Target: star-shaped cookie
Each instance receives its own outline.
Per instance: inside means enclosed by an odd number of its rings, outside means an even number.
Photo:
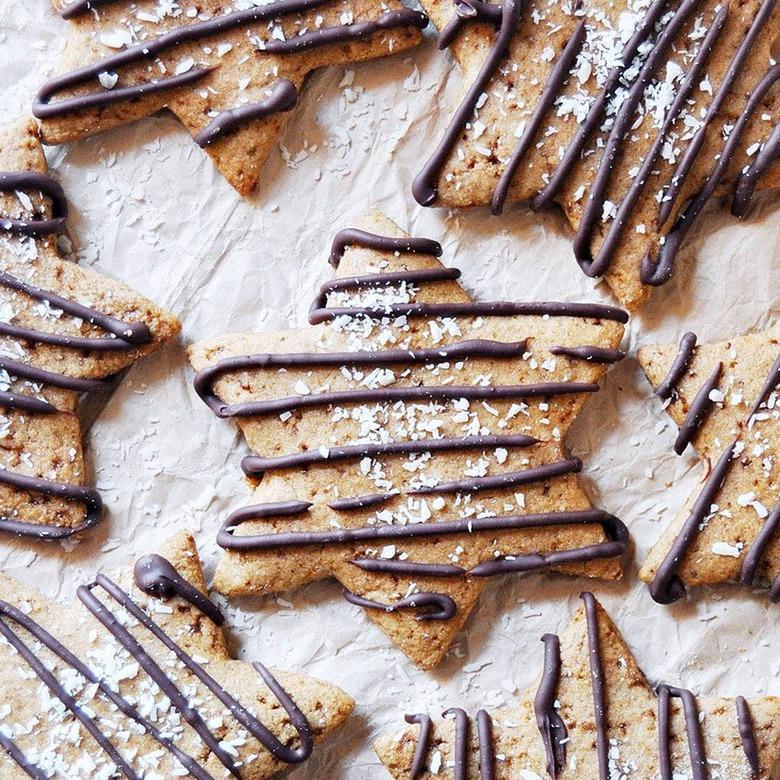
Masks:
[[[414,182],[413,193],[421,204],[461,207],[488,204],[499,214],[508,201],[528,201],[536,209],[556,203],[562,208],[575,232],[574,247],[576,260],[588,276],[604,277],[622,304],[634,309],[672,275],[678,250],[696,219],[712,197],[729,194],[735,215],[745,215],[755,189],[780,183],[780,87],[780,68],[770,53],[780,27],[780,11],[775,0],[750,0],[724,3],[719,0],[644,0],[637,2],[585,0],[581,3],[509,0],[421,0],[440,32],[440,46],[450,46],[464,75],[467,91],[443,138]]]
[[[417,45],[428,20],[423,13],[407,8],[398,0],[277,0],[262,3],[242,2],[227,4],[218,0],[184,0],[174,3],[157,0],[130,4],[111,0],[53,0],[54,8],[71,22],[72,32],[64,57],[63,74],[44,84],[35,99],[32,113],[40,120],[44,142],[54,144],[72,141],[149,115],[165,107],[171,110],[212,158],[223,175],[242,195],[251,192],[309,73],[318,68],[390,55]]]
[[[735,581],[749,587],[769,587],[767,594],[771,602],[780,602],[780,332],[777,325],[767,331],[718,343],[698,345],[695,334],[686,333],[678,345],[648,346],[639,350],[639,360],[656,392],[667,404],[667,411],[680,428],[674,450],[681,454],[690,442],[706,466],[701,486],[691,497],[651,551],[640,572],[656,600],[668,604],[685,596],[686,587]]]
[[[4,691],[0,714],[0,775],[4,778],[143,778],[147,780],[189,776],[202,780],[229,776],[251,780],[270,777],[289,765],[299,764],[309,758],[315,743],[342,724],[353,709],[353,701],[336,686],[302,675],[268,670],[264,665],[233,660],[228,653],[223,630],[224,615],[208,597],[195,544],[189,534],[183,532],[161,546],[155,554],[141,557],[115,579],[102,575],[76,591],[80,604],[55,604],[7,576],[0,576],[0,690]]]
[[[593,508],[576,475],[583,465],[564,451],[567,430],[611,363],[623,357],[618,348],[627,316],[622,310],[597,304],[474,302],[457,280],[461,272],[438,262],[441,248],[435,241],[410,237],[380,214],[337,236],[331,258],[337,275],[320,288],[309,315],[311,327],[281,332],[221,336],[190,347],[197,392],[216,414],[237,419],[254,454],[243,461],[245,473],[258,483],[253,504],[228,518],[217,540],[225,550],[214,584],[225,595],[258,594],[288,589],[332,575],[339,580],[349,601],[366,609],[372,618],[413,661],[427,669],[437,664],[466,620],[489,576],[547,568],[601,579],[618,579],[629,533],[619,519]]]
[[[517,705],[491,713],[480,709],[473,724],[463,709],[449,709],[443,718],[432,719],[423,714],[407,716],[408,728],[379,740],[375,749],[391,775],[398,780],[440,778],[460,780],[542,780],[548,778],[602,780],[629,778],[633,780],[689,780],[769,780],[780,759],[780,697],[697,699],[691,691],[666,684],[651,688],[611,619],[592,595],[585,592],[582,605],[561,635],[545,634],[542,638],[543,673]]]
[[[27,123],[0,130],[0,431],[0,531],[41,538],[60,539],[88,529],[101,519],[101,501],[97,491],[87,487],[77,412],[80,395],[109,386],[113,376],[176,335],[180,327],[176,319],[120,283],[59,257],[56,237],[64,228],[68,205],[61,187],[48,174],[35,126]]]

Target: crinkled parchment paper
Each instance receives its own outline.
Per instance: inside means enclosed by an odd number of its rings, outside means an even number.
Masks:
[[[65,186],[73,210],[69,225],[77,259],[122,279],[182,318],[185,343],[227,331],[280,328],[302,322],[315,285],[328,276],[328,248],[333,234],[374,205],[411,232],[442,240],[445,262],[463,267],[465,284],[480,298],[610,300],[607,292],[578,272],[563,218],[514,207],[498,220],[483,210],[463,213],[420,209],[410,196],[410,181],[450,116],[463,85],[449,58],[428,41],[421,49],[389,59],[315,74],[253,197],[242,201],[172,118],[162,115],[69,147],[48,150],[53,176]],[[539,574],[492,582],[443,666],[432,675],[419,672],[358,609],[342,600],[336,583],[318,583],[296,592],[228,606],[233,645],[239,656],[325,678],[343,686],[359,702],[354,718],[293,778],[385,778],[371,747],[372,737],[401,723],[404,711],[440,711],[447,705],[499,707],[530,685],[542,662],[541,634],[563,628],[586,582]],[[0,566],[54,598],[71,599],[78,583],[148,550],[180,527],[195,532],[209,576],[216,562],[215,532],[228,512],[249,502],[238,463],[246,447],[229,422],[216,419],[195,396],[181,343],[133,368],[91,429],[87,444],[97,484],[108,505],[105,522],[81,544],[46,545],[0,539]],[[694,600],[668,608],[654,604],[632,565],[623,583],[591,585],[621,628],[650,681],[680,682],[698,693],[780,694],[779,608],[738,588],[699,589]],[[632,353],[640,343],[675,341],[688,328],[707,341],[762,328],[780,316],[780,198],[763,196],[749,220],[737,225],[717,203],[693,231],[673,279],[630,324],[626,342]],[[570,447],[585,463],[584,477],[595,504],[621,517],[631,528],[639,561],[702,474],[694,455],[672,456],[674,431],[632,357],[609,373],[604,390],[589,401],[570,436]],[[25,115],[37,86],[54,73],[67,28],[44,0],[0,0],[0,102],[4,118]]]

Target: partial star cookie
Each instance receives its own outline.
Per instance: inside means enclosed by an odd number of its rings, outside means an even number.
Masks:
[[[60,75],[43,85],[34,101],[33,114],[40,120],[44,141],[52,145],[76,140],[168,108],[181,120],[199,146],[205,149],[227,180],[242,194],[250,193],[310,72],[318,68],[390,55],[417,45],[428,20],[423,13],[408,9],[398,0],[274,0],[270,2],[225,4],[216,0],[184,0],[174,3],[149,0],[131,3],[114,0],[52,0],[56,10],[71,22],[72,30]]]
[[[543,635],[543,671],[536,684],[526,691],[518,705],[490,713],[480,709],[473,724],[464,710],[454,707],[435,720],[424,714],[407,715],[408,728],[380,739],[374,748],[395,780],[544,780],[612,780],[629,777],[633,780],[715,780],[769,780],[780,759],[780,697],[697,699],[690,691],[665,684],[651,688],[607,613],[590,593],[584,593],[582,605],[561,635]]]
[[[669,603],[684,597],[687,587],[735,581],[752,588],[768,586],[767,596],[774,604],[780,600],[780,327],[776,326],[765,332],[736,338],[726,342],[698,345],[694,333],[685,333],[679,345],[643,347],[639,352],[639,360],[658,396],[668,403],[667,410],[680,429],[674,449],[680,454],[690,442],[706,465],[702,483],[651,551],[640,572],[657,602]]]
[[[181,327],[176,319],[120,283],[60,258],[56,238],[64,229],[68,205],[61,187],[46,175],[46,164],[34,124],[24,124],[0,131],[0,431],[0,532],[57,540],[87,530],[101,520],[101,496],[86,484],[79,419],[76,413],[81,395],[110,386],[113,376],[175,336]]]
[[[780,30],[778,0],[687,0],[548,2],[544,0],[421,0],[439,30],[440,46],[451,46],[468,91],[439,144],[414,182],[413,193],[420,204],[460,207],[489,204],[497,215],[509,201],[527,201],[536,209],[558,203],[576,232],[574,254],[583,271],[591,277],[604,277],[620,301],[631,309],[640,306],[653,288],[669,281],[684,238],[710,199],[729,194],[734,215],[744,216],[756,188],[778,187],[780,143],[780,66],[771,59],[771,48]]]
[[[270,671],[259,662],[249,663],[230,659],[223,631],[224,616],[208,596],[195,543],[188,533],[180,533],[154,554],[143,556],[114,579],[101,575],[77,589],[78,605],[54,604],[9,577],[0,575],[0,689],[3,693],[0,716],[0,775],[4,778],[144,778],[148,780],[188,776],[203,780],[228,776],[259,780],[309,759],[315,743],[340,726],[353,710],[353,701],[337,687],[303,675]]]
[[[593,508],[576,475],[583,465],[564,451],[565,434],[590,393],[596,392],[609,364],[623,357],[618,349],[627,317],[622,310],[594,304],[474,302],[458,282],[460,271],[440,264],[441,246],[429,239],[411,238],[379,213],[337,236],[331,258],[337,276],[319,289],[309,315],[310,327],[277,333],[239,334],[217,337],[190,347],[197,392],[218,416],[236,418],[254,454],[243,460],[244,473],[258,482],[253,504],[228,517],[217,539],[226,552],[217,569],[215,587],[229,596],[286,590],[330,575],[338,578],[349,601],[368,610],[369,615],[410,658],[425,669],[437,664],[466,620],[489,576],[547,568],[602,579],[618,579],[629,533],[617,518]]]

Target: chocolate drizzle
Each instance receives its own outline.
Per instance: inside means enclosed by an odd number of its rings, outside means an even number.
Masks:
[[[514,177],[523,159],[529,150],[542,125],[545,115],[552,106],[560,89],[568,77],[569,71],[582,47],[586,37],[586,27],[584,19],[577,27],[562,52],[551,72],[543,91],[531,117],[526,124],[521,137],[500,177],[492,198],[491,210],[495,216],[502,213]]]
[[[442,713],[442,717],[454,716],[455,722],[455,727],[456,731],[455,735],[454,758],[454,780],[467,780],[468,768],[469,726],[469,719],[467,713],[462,708],[451,708]]]
[[[332,267],[337,268],[345,251],[348,246],[356,246],[381,252],[396,253],[407,253],[429,255],[440,257],[443,251],[440,243],[432,239],[411,237],[390,237],[374,234],[367,231],[351,228],[338,232],[333,241],[329,261]],[[413,272],[409,271],[394,281],[401,281],[409,279],[408,274]]]
[[[495,776],[495,756],[493,744],[492,720],[488,712],[481,708],[476,714],[479,749],[479,762],[480,780],[494,780]]]
[[[260,101],[232,109],[220,112],[209,124],[194,136],[194,140],[199,146],[204,147],[222,138],[227,134],[237,129],[247,121],[261,119],[275,114],[290,111],[297,105],[298,93],[294,84],[286,79],[281,79],[271,85],[268,97]]]
[[[428,25],[428,17],[421,12],[405,9],[386,12],[375,20],[370,20],[344,25],[339,25],[314,29],[286,40],[269,39],[261,43],[259,51],[276,55],[303,52],[319,47],[330,45],[339,45],[366,38],[384,30],[408,27],[423,29]]]
[[[658,728],[660,759],[661,780],[672,780],[673,776],[671,761],[671,714],[670,710],[671,698],[678,698],[682,700],[691,764],[693,780],[708,780],[707,762],[696,700],[691,691],[667,685],[659,685],[657,690],[658,698]]]
[[[410,724],[420,724],[420,732],[410,772],[410,776],[411,780],[415,780],[421,776],[425,770],[427,752],[429,744],[432,727],[431,719],[428,715],[422,714],[406,714],[405,721]]]
[[[763,98],[780,77],[780,64],[775,64],[766,73],[751,93],[743,110],[733,127],[713,169],[702,188],[688,203],[669,230],[659,251],[657,261],[653,261],[649,252],[643,259],[640,276],[643,283],[655,286],[663,284],[671,277],[677,254],[684,238],[725,175],[736,152],[747,124]],[[766,0],[773,5],[776,0]]]
[[[679,430],[673,449],[678,456],[682,454],[702,424],[712,404],[711,393],[716,389],[722,375],[723,369],[722,363],[719,362],[713,372],[697,392]]]
[[[197,588],[180,576],[170,561],[157,554],[149,554],[138,559],[134,566],[134,582],[140,590],[159,599],[165,600],[177,596],[188,602],[197,609],[208,617],[217,625],[223,625],[224,617],[215,603]]]
[[[100,586],[127,612],[149,631],[227,708],[240,724],[276,758],[286,763],[299,763],[309,756],[313,743],[311,727],[303,714],[264,666],[258,663],[253,666],[287,713],[300,738],[300,747],[293,749],[283,743],[226,691],[115,583],[101,574],[91,585],[79,587],[78,595],[83,604],[133,657],[235,778],[241,778],[239,766],[219,744],[219,740],[209,729],[197,709],[122,623],[92,591]],[[141,775],[137,774],[102,730],[100,720],[78,704],[37,653],[38,646],[43,646],[100,691],[117,710],[137,724],[198,780],[211,780],[211,776],[201,765],[200,761],[184,752],[155,724],[143,716],[135,706],[27,614],[5,601],[0,601],[0,634],[18,653],[47,688],[82,725],[123,775],[130,780],[140,780]],[[24,755],[8,736],[0,732],[0,744],[22,770],[37,780],[49,777]],[[14,623],[35,638],[35,647],[26,643],[8,623]],[[191,601],[197,609],[203,605]]]
[[[457,614],[457,606],[454,600],[446,594],[430,592],[417,592],[403,598],[392,604],[384,604],[361,596],[350,591],[345,588],[342,592],[343,597],[352,604],[366,609],[381,610],[389,613],[393,613],[404,610],[414,610],[418,613],[414,616],[416,621],[444,621],[452,619]]]
[[[541,640],[545,645],[543,674],[534,699],[534,710],[537,724],[545,749],[547,763],[546,769],[550,777],[555,780],[566,764],[566,743],[568,734],[564,721],[555,709],[555,704],[561,671],[560,642],[558,636],[551,634],[544,634]]]
[[[201,664],[188,654],[142,609],[114,582],[103,575],[99,575],[92,584],[79,587],[76,595],[93,615],[132,656],[178,710],[186,721],[231,774],[240,778],[239,763],[220,745],[220,739],[210,729],[197,709],[190,704],[188,698],[115,615],[93,592],[98,588],[104,591],[158,640],[227,708],[236,720],[278,760],[288,764],[299,764],[310,756],[313,746],[313,735],[308,720],[266,668],[257,661],[253,666],[282,706],[298,734],[300,744],[295,749],[282,742],[209,674]]]
[[[625,353],[621,350],[617,349],[605,348],[589,345],[574,347],[554,346],[549,349],[550,353],[557,356],[565,356],[574,359],[578,359],[599,364],[610,364],[619,362],[625,357]]]
[[[676,386],[688,369],[696,347],[697,339],[696,335],[691,332],[686,332],[682,337],[678,352],[666,376],[656,389],[655,394],[660,398],[664,400],[670,399],[675,391]]]
[[[592,593],[585,592],[580,595],[584,603],[587,627],[588,649],[594,710],[594,720],[596,732],[598,760],[600,780],[609,780],[609,749],[606,694],[600,639],[598,627],[598,618],[596,601]]]
[[[741,217],[746,215],[750,206],[758,181],[764,173],[780,156],[780,124],[777,124],[752,163],[744,170],[740,174],[735,187],[731,211],[734,216]]]
[[[472,21],[491,23],[497,27],[501,24],[503,12],[503,7],[483,0],[453,0],[455,15],[440,32],[437,41],[438,48],[442,50],[448,48],[457,36],[465,23]]]
[[[33,171],[24,171],[20,172],[0,172],[0,192],[9,192],[26,191],[39,192],[51,201],[52,216],[48,218],[13,219],[0,217],[0,230],[5,230],[11,233],[33,237],[38,237],[58,233],[63,230],[68,211],[67,199],[61,186],[47,175]]]
[[[753,720],[749,705],[744,697],[738,696],[735,701],[737,713],[738,727],[744,751],[749,764],[753,778],[759,778],[761,769],[760,762],[760,758],[757,745]]]
[[[773,509],[765,520],[760,531],[748,549],[743,562],[740,574],[740,583],[748,587],[752,586],[765,551],[780,529],[780,500],[778,500]],[[780,603],[780,574],[777,574],[770,585],[768,596],[771,603]]]
[[[173,29],[150,40],[141,42],[91,64],[50,80],[39,90],[33,105],[33,114],[40,119],[54,118],[88,108],[101,108],[125,101],[193,84],[211,73],[214,68],[195,68],[185,73],[123,87],[75,96],[52,102],[55,96],[85,85],[98,78],[101,73],[116,71],[122,67],[153,59],[170,49],[227,32],[245,25],[271,20],[282,15],[305,13],[327,4],[332,0],[275,0],[275,2],[261,6],[255,6]],[[376,30],[391,27],[425,27],[429,21],[423,13],[403,11],[382,22],[359,23],[349,26],[339,26],[320,41],[324,43],[333,44],[349,41],[355,37],[351,27],[361,29],[360,35],[369,34],[365,24],[376,25]],[[68,17],[89,9],[91,0],[66,7],[65,12]],[[301,46],[312,46],[303,42]]]
[[[436,181],[474,111],[481,96],[485,92],[503,60],[509,52],[511,41],[523,13],[523,3],[519,0],[502,0],[500,11],[501,17],[497,36],[480,71],[454,116],[442,140],[425,166],[415,179],[412,188],[415,199],[420,205],[427,206],[432,205],[437,197]],[[476,6],[466,3],[465,8],[472,8]]]
[[[309,323],[313,325],[346,316],[378,319],[403,317],[477,317],[494,316],[498,317],[527,316],[572,317],[600,320],[604,319],[624,323],[628,322],[628,314],[623,310],[616,307],[598,304],[554,302],[516,302],[498,301],[494,302],[433,303],[410,303],[373,307],[331,307],[314,310],[309,313]]]

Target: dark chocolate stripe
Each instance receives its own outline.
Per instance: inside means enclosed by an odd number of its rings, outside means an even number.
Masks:
[[[572,141],[567,147],[563,157],[541,192],[533,199],[532,206],[536,211],[551,204],[559,193],[564,183],[580,158],[583,148],[595,129],[600,124],[610,98],[620,84],[626,69],[630,67],[639,48],[653,33],[656,24],[666,9],[667,0],[654,0],[641,23],[624,47],[617,65],[610,70],[601,91],[592,103],[584,120],[579,127]]]
[[[409,284],[444,281],[460,279],[461,271],[456,268],[435,268],[417,269],[350,277],[336,278],[322,284],[310,308],[310,312],[323,308],[327,305],[327,297],[330,293],[353,289],[363,289],[369,287],[381,287],[399,283],[405,283]]]
[[[538,514],[494,516],[402,525],[380,525],[312,531],[274,532],[250,536],[236,536],[233,532],[239,524],[250,520],[263,519],[256,514],[237,520],[234,515],[228,519],[218,534],[217,543],[225,549],[247,551],[285,548],[295,546],[318,546],[332,544],[348,544],[366,541],[405,540],[449,535],[550,527],[562,525],[587,525],[607,522],[612,517],[602,510],[576,510]]]
[[[7,192],[28,191],[39,192],[51,200],[52,208],[52,218],[11,219],[0,216],[0,229],[16,234],[37,237],[58,233],[63,230],[68,213],[68,205],[64,191],[60,185],[49,176],[35,171],[24,171],[20,172],[0,172],[0,192]]]
[[[596,600],[592,593],[585,592],[580,595],[584,603],[587,627],[589,661],[596,733],[599,770],[600,780],[609,780],[609,747],[606,696],[606,691],[601,651]]]
[[[0,323],[0,334],[7,335],[30,341],[87,350],[102,351],[131,349],[149,343],[152,338],[151,332],[144,322],[128,323],[67,298],[32,285],[6,272],[0,272],[0,286],[10,288],[39,301],[44,301],[70,315],[81,319],[113,335],[117,338],[87,338],[47,333]]]
[[[420,731],[410,771],[410,780],[417,780],[425,771],[427,754],[429,747],[432,728],[431,720],[427,714],[406,714],[405,721],[409,724],[420,724]]]
[[[177,596],[185,600],[209,618],[217,625],[223,625],[224,617],[215,603],[197,588],[178,574],[171,562],[158,554],[149,554],[137,559],[134,568],[134,582],[140,590],[159,599],[167,599]]]
[[[341,498],[335,499],[328,504],[329,508],[335,511],[357,511],[386,503],[399,494],[396,492],[385,493]]]
[[[750,53],[754,49],[756,40],[773,13],[777,0],[764,0],[758,12],[729,65],[723,79],[716,92],[703,120],[676,166],[668,187],[664,190],[657,222],[659,228],[667,221],[685,182],[704,143],[708,129],[719,113]],[[742,115],[751,114],[753,109],[749,109],[750,99]],[[728,139],[739,134],[736,125]],[[727,145],[720,159],[726,156]]]
[[[19,767],[24,772],[34,780],[48,780],[46,773],[38,769],[35,765],[31,764],[26,756],[14,742],[0,730],[0,746]]]
[[[7,625],[4,619],[11,619],[35,638],[36,642],[45,647],[100,690],[118,710],[141,726],[145,732],[171,753],[197,780],[212,780],[211,776],[190,756],[182,751],[152,723],[141,715],[134,705],[124,698],[33,619],[9,603],[0,600],[0,629],[10,644],[18,649],[20,645],[27,648]],[[63,704],[84,724],[84,711],[76,705],[78,712],[71,709],[62,694],[67,693],[54,675],[42,676],[40,670],[48,671],[39,658],[28,650],[29,655],[25,658],[42,681]],[[27,763],[21,751],[15,752],[3,743],[4,748],[26,773],[34,778],[47,778],[48,774],[42,772],[36,767]],[[127,777],[137,777],[134,773],[130,775],[121,770]],[[94,735],[91,727],[86,727],[90,734]],[[102,739],[97,742],[103,747]]]
[[[347,25],[339,25],[314,29],[286,40],[271,39],[261,42],[258,52],[276,55],[303,52],[323,46],[347,43],[372,36],[381,31],[410,27],[424,29],[428,24],[428,17],[421,12],[405,9],[386,12],[376,19],[357,22]]]
[[[744,752],[750,767],[753,778],[759,778],[761,770],[759,753],[757,745],[753,719],[748,702],[743,696],[736,697],[736,704],[738,727]]]
[[[375,573],[390,574],[396,576],[427,577],[458,577],[466,575],[466,570],[462,567],[450,564],[425,563],[405,560],[374,558],[360,558],[349,561],[354,565],[363,570]]]
[[[557,356],[565,356],[574,359],[578,359],[600,364],[611,364],[619,362],[626,356],[622,350],[609,348],[604,348],[593,345],[585,345],[576,347],[554,346],[549,349],[550,353]]]
[[[452,619],[457,613],[457,606],[453,599],[444,593],[423,592],[415,593],[405,597],[389,605],[363,597],[344,588],[342,592],[343,597],[352,604],[367,609],[381,610],[389,613],[393,613],[405,610],[414,610],[418,612],[413,618],[418,621],[444,621]]]
[[[422,170],[414,180],[412,189],[415,200],[421,205],[430,206],[437,198],[437,190],[436,181],[471,117],[482,94],[487,91],[489,83],[495,76],[502,61],[509,52],[511,41],[523,13],[523,3],[519,0],[502,0],[500,25],[498,33],[485,61],[476,78],[456,112],[440,143]]]
[[[649,251],[643,259],[640,273],[641,281],[645,284],[656,286],[664,284],[671,276],[676,258],[684,238],[725,175],[740,143],[744,131],[754,112],[765,95],[780,77],[780,64],[775,64],[767,72],[751,93],[743,111],[735,123],[713,169],[702,188],[689,202],[674,222],[658,252],[658,259],[654,262]]]
[[[757,414],[762,406],[767,403],[770,396],[780,383],[780,351],[771,368],[766,381],[762,387],[751,410],[750,417],[748,425],[753,416]]]
[[[488,712],[481,708],[476,715],[479,750],[479,764],[480,780],[494,780],[495,776],[495,753],[493,743],[493,736],[492,719]]]
[[[537,482],[573,473],[579,473],[583,467],[580,458],[569,458],[518,471],[509,472],[492,476],[470,478],[456,481],[441,483],[431,486],[425,485],[407,490],[406,493],[412,495],[437,495],[451,493],[468,493],[505,488]]]
[[[455,722],[454,767],[454,780],[467,780],[468,772],[469,725],[469,719],[467,714],[462,708],[450,708],[442,713],[442,717],[454,716]]]
[[[764,522],[758,534],[748,548],[742,564],[739,580],[741,584],[749,587],[753,585],[756,576],[762,559],[769,545],[780,529],[780,501],[779,499]]]
[[[99,586],[174,654],[179,661],[227,708],[236,720],[278,760],[288,764],[299,764],[310,756],[313,746],[313,736],[309,722],[292,700],[260,662],[253,663],[256,670],[282,706],[299,737],[300,745],[295,749],[284,743],[222,687],[203,667],[190,656],[117,585],[104,575],[98,575],[94,582],[77,590],[77,596],[94,616],[134,658],[176,708],[225,767],[236,777],[240,777],[238,766],[232,757],[221,747],[219,738],[212,733],[198,711],[194,709],[176,684],[144,649],[140,643],[92,591]]]
[[[347,247],[354,246],[375,250],[380,252],[421,254],[440,257],[443,251],[439,242],[431,239],[406,236],[402,237],[390,237],[377,235],[364,230],[349,228],[337,233],[332,244],[329,262],[333,267],[337,267]]]
[[[530,436],[520,435],[496,435],[454,438],[427,439],[408,441],[397,441],[374,444],[369,443],[329,448],[323,452],[319,449],[275,457],[247,456],[241,461],[245,475],[260,479],[266,471],[304,467],[328,461],[348,460],[389,455],[469,450],[493,449],[499,447],[528,447],[540,441]]]
[[[397,304],[374,308],[365,307],[323,308],[309,313],[309,324],[317,324],[344,316],[355,317],[360,316],[375,319],[406,317],[470,317],[493,316],[499,317],[522,316],[574,317],[579,318],[616,321],[622,323],[628,322],[628,314],[623,310],[616,307],[598,304],[554,302],[516,302],[498,301],[494,302],[426,303]]]
[[[616,213],[600,245],[594,261],[594,268],[608,268],[618,247],[619,242],[638,199],[653,172],[657,157],[666,141],[668,134],[682,109],[687,106],[689,94],[701,82],[701,75],[728,16],[730,6],[724,5],[715,17],[682,82],[679,86],[673,101],[664,118],[662,126],[658,132],[637,173],[633,178],[629,187],[618,203]]]
[[[731,210],[732,215],[743,218],[748,212],[758,181],[766,171],[780,156],[780,124],[777,124],[751,164],[740,173],[735,187]]]
[[[736,439],[726,448],[713,468],[680,532],[656,572],[649,586],[652,598],[658,603],[669,604],[682,598],[686,592],[684,583],[676,573],[689,549],[699,532],[699,526],[709,512],[714,498],[727,476],[737,441]]]
[[[662,399],[666,400],[670,398],[675,390],[676,386],[688,369],[696,347],[697,339],[696,335],[691,332],[686,332],[682,337],[677,354],[672,363],[666,376],[656,389],[655,394]]]
[[[566,743],[568,736],[564,721],[556,710],[554,705],[556,700],[561,670],[560,645],[558,636],[549,633],[542,636],[541,640],[544,644],[544,670],[534,700],[534,709],[536,721],[545,749],[547,763],[546,768],[548,775],[554,780],[563,769],[566,759]]]
[[[437,45],[440,50],[448,48],[458,35],[464,24],[472,21],[483,22],[490,22],[496,26],[500,25],[504,8],[483,0],[453,0],[453,4],[455,13],[453,17],[442,29],[437,38]]]
[[[697,392],[679,430],[673,449],[678,456],[682,454],[700,427],[713,402],[710,398],[710,394],[717,386],[721,378],[724,366],[719,362],[712,373]]]
[[[700,726],[698,709],[694,695],[688,690],[666,685],[660,685],[657,690],[658,698],[658,725],[660,760],[661,780],[673,780],[673,771],[671,761],[671,697],[682,699],[693,780],[708,780],[707,763],[706,754]]]
[[[261,119],[275,114],[289,111],[297,105],[298,93],[294,84],[286,79],[281,79],[271,85],[268,97],[260,101],[221,112],[209,122],[209,124],[194,136],[195,142],[202,147],[208,146],[249,121]]]
[[[654,76],[657,69],[665,57],[674,40],[699,4],[700,0],[683,0],[668,23],[658,37],[643,64],[637,77],[633,82],[619,108],[606,138],[604,148],[582,212],[574,242],[575,257],[583,272],[590,277],[600,277],[607,271],[611,258],[610,253],[602,253],[596,260],[591,253],[591,243],[596,226],[600,223],[609,183],[614,166],[623,149],[626,135],[634,121],[636,110]]]
[[[0,484],[8,485],[19,490],[41,495],[55,497],[67,501],[83,502],[87,508],[82,522],[73,527],[42,524],[21,521],[0,513],[0,530],[16,535],[32,537],[48,540],[57,540],[69,537],[89,529],[100,521],[102,513],[102,501],[99,494],[93,489],[85,486],[75,485],[25,475],[6,469],[0,469]]]
[[[521,357],[526,350],[526,342],[505,343],[479,339],[460,342],[438,348],[413,350],[390,350],[320,353],[259,354],[227,358],[198,372],[194,380],[194,388],[197,394],[216,415],[221,418],[266,413],[267,402],[250,402],[231,405],[224,404],[213,392],[213,384],[227,374],[248,370],[302,368],[363,367],[398,364],[435,364],[472,357],[509,358]],[[352,394],[373,393],[379,391],[345,391]],[[289,399],[281,399],[270,403],[283,404]],[[334,394],[321,394],[312,398],[321,398]],[[316,405],[310,401],[302,405]]]
[[[105,107],[126,100],[191,84],[209,74],[213,68],[195,69],[185,73],[153,81],[63,99],[52,104],[52,98],[64,91],[71,90],[98,78],[100,73],[116,70],[124,66],[155,58],[165,51],[180,45],[227,32],[243,25],[266,21],[288,14],[304,13],[328,4],[332,0],[277,0],[271,4],[255,6],[177,28],[150,40],[141,42],[89,65],[50,80],[39,90],[33,105],[33,115],[42,119],[55,117],[86,108]],[[403,17],[404,26],[427,26],[427,16],[409,11],[409,17]],[[339,37],[349,41],[348,31]]]
[[[500,177],[492,197],[491,210],[494,215],[502,214],[513,179],[523,159],[528,152],[541,127],[546,115],[557,97],[560,89],[566,81],[570,70],[586,38],[586,21],[582,20],[567,43],[549,76],[541,95],[505,168]]]
[[[114,1],[112,0],[75,0],[75,1],[64,6],[60,11],[60,16],[65,19],[69,19],[76,16],[91,10],[94,10],[101,4]]]
[[[599,384],[580,382],[549,382],[525,385],[489,386],[480,385],[466,386],[459,385],[382,387],[374,389],[321,392],[308,395],[294,395],[271,400],[239,403],[227,406],[220,406],[219,417],[250,417],[271,415],[324,406],[338,406],[350,404],[371,404],[405,402],[428,402],[447,401],[463,399],[481,401],[544,397],[598,392]]]

